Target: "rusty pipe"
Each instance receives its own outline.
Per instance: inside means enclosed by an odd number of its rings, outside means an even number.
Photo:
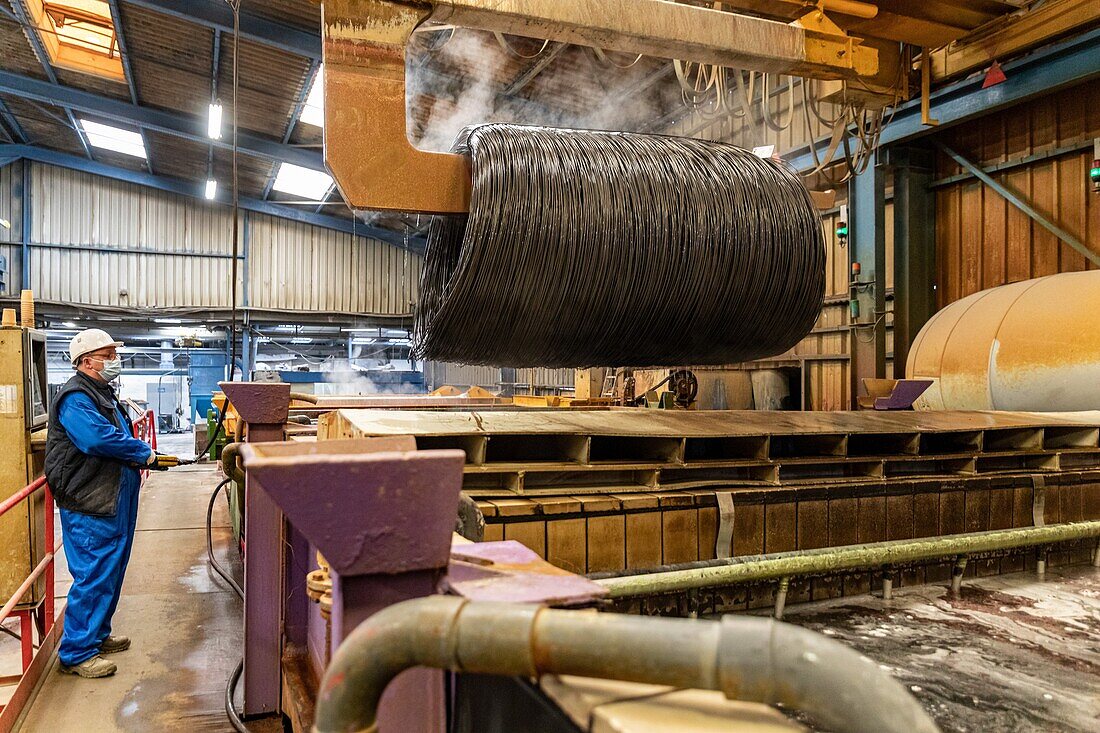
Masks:
[[[358,626],[336,652],[321,684],[313,731],[317,733],[361,733],[378,731],[377,710],[382,693],[393,678],[406,669],[421,666],[461,672],[535,678],[542,674],[562,674],[721,691],[730,699],[780,704],[806,713],[830,729],[859,733],[931,733],[940,730],[909,693],[873,661],[836,641],[806,629],[765,618],[726,616],[720,621],[644,617],[549,609],[537,605],[477,602],[446,596],[433,596],[392,605]]]
[[[242,444],[238,442],[232,442],[223,446],[221,453],[222,469],[226,476],[242,486],[245,480],[245,475],[240,458],[240,447]]]
[[[610,598],[646,596],[800,576],[837,573],[876,567],[908,564],[950,557],[1056,544],[1100,536],[1100,520],[1091,520],[1042,526],[883,542],[683,563],[650,570],[631,570],[612,573],[594,573],[587,576],[607,589]]]
[[[316,405],[319,401],[318,396],[314,394],[298,392],[290,392],[289,397],[291,402],[298,401]]]

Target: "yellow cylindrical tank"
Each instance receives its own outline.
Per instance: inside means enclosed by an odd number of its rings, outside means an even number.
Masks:
[[[916,336],[908,357],[906,377],[933,380],[933,384],[913,406],[918,409],[1040,411],[1100,410],[1100,270],[1053,275],[985,290],[952,303],[934,315]]]

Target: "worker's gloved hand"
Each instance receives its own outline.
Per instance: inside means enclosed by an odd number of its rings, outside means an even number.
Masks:
[[[150,457],[147,464],[151,470],[165,471],[173,467],[180,465],[180,459],[175,456],[153,452]]]

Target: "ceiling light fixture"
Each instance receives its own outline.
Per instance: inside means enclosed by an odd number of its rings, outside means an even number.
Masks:
[[[207,179],[205,186],[205,191],[204,195],[207,200],[212,200],[216,197],[218,185],[216,179]]]
[[[222,120],[222,107],[219,101],[209,104],[208,131],[208,136],[212,139],[217,140],[221,138]]]

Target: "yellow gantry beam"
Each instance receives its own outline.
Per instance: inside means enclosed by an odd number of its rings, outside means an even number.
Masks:
[[[871,77],[878,72],[878,51],[844,34],[817,9],[790,24],[661,0],[441,0],[434,2],[411,0],[322,0],[325,77],[325,157],[343,197],[352,208],[458,214],[468,210],[470,182],[466,161],[459,156],[419,151],[408,142],[406,127],[405,49],[412,32],[427,20],[480,30],[512,34],[627,53],[825,79]]]

